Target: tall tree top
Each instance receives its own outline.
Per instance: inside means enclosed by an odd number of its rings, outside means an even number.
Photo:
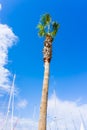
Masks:
[[[53,39],[55,37],[60,25],[58,25],[60,24],[55,21],[52,21],[52,19],[50,15],[51,14],[45,14],[43,15],[42,15],[38,24],[37,27],[39,30],[38,34],[40,37],[44,37],[48,35],[50,35]]]

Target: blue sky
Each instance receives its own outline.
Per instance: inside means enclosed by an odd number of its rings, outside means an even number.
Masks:
[[[12,74],[16,73],[16,80],[15,82],[16,86],[19,90],[19,100],[21,99],[25,99],[29,102],[25,110],[22,110],[25,116],[27,116],[27,111],[32,117],[32,114],[33,108],[36,103],[39,108],[41,94],[44,68],[43,64],[43,54],[42,56],[43,43],[44,39],[43,38],[39,38],[37,34],[38,32],[36,28],[37,25],[39,21],[41,15],[45,13],[49,13],[52,17],[52,19],[58,21],[60,24],[60,28],[55,39],[53,43],[53,54],[50,66],[50,73],[49,94],[49,98],[53,92],[54,88],[56,91],[56,93],[60,99],[64,101],[64,100],[75,101],[79,98],[81,104],[87,103],[87,93],[86,95],[87,89],[87,31],[87,8],[86,10],[87,1],[85,0],[76,0],[78,1],[73,0],[69,1],[69,0],[64,1],[60,0],[40,0],[31,0],[33,1],[25,0],[12,0],[14,1],[8,0],[0,0],[0,2],[2,5],[2,9],[0,12],[0,21],[2,24],[6,24],[11,27],[14,33],[18,36],[18,40],[17,44],[10,49],[9,48],[8,59],[8,63],[7,67],[10,71]]]

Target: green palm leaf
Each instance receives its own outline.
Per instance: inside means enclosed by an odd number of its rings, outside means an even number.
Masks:
[[[52,22],[51,17],[49,14],[46,14],[42,15],[42,16],[39,23],[37,27],[39,30],[38,35],[41,37],[45,37],[43,36],[49,35],[53,37],[54,38],[55,37],[60,25],[56,22]]]
[[[40,23],[41,24],[38,24],[37,28],[41,30],[44,30],[44,26]]]
[[[52,23],[53,27],[54,30],[58,30],[58,29],[60,25],[56,22],[54,22]]]
[[[44,14],[41,18],[41,20],[40,20],[43,26],[47,26],[51,21],[51,18],[49,14]]]
[[[55,37],[58,30],[60,26],[57,22],[53,22],[52,24],[53,30],[51,33],[51,36],[54,37]]]
[[[44,30],[39,30],[38,35],[41,37],[45,36],[46,34]]]

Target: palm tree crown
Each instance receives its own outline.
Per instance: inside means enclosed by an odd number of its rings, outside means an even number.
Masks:
[[[42,16],[39,23],[37,27],[39,30],[38,34],[40,37],[44,37],[48,35],[50,35],[53,39],[55,37],[60,25],[56,22],[54,21],[52,21],[51,16],[49,14],[46,14],[42,15]]]

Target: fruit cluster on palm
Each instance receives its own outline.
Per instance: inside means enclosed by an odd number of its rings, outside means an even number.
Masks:
[[[37,27],[39,30],[38,35],[41,37],[45,37],[43,52],[44,58],[44,76],[43,85],[42,96],[40,110],[40,115],[39,126],[38,130],[46,130],[46,125],[47,109],[48,94],[49,74],[50,62],[52,55],[52,44],[54,37],[55,37],[59,27],[59,24],[56,22],[52,21],[51,16],[48,14],[44,14],[41,18],[39,23]]]

